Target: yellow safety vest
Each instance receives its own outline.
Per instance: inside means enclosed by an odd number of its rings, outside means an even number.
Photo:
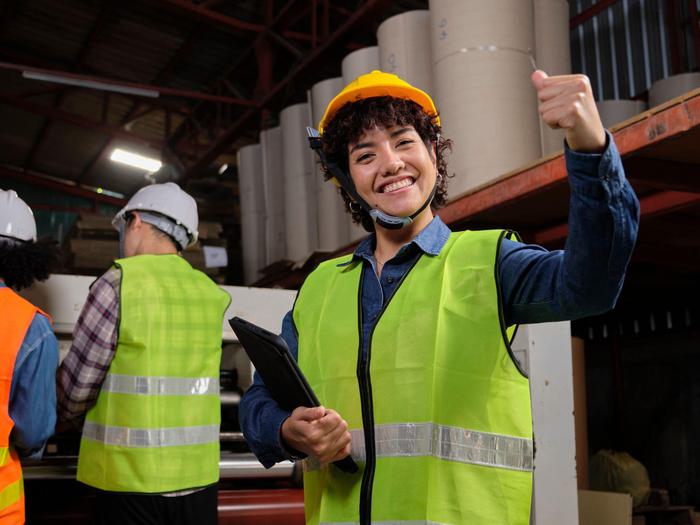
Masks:
[[[161,493],[209,485],[219,480],[219,439],[220,417],[219,380],[223,315],[230,301],[229,296],[204,274],[192,268],[187,261],[176,255],[141,255],[115,261],[115,266],[121,269],[119,336],[115,354],[95,405],[88,411],[81,440],[77,480],[102,490],[143,493]]]
[[[533,451],[529,382],[513,358],[508,342],[513,330],[504,329],[497,275],[497,256],[504,231],[467,232],[453,233],[438,256],[422,255],[386,303],[372,330],[366,361],[360,357],[362,264],[347,257],[324,263],[303,283],[293,313],[298,334],[300,366],[324,406],[337,410],[348,423],[352,436],[352,455],[361,468],[354,476],[331,467],[320,468],[307,459],[304,479],[306,515],[308,524],[434,524],[525,525],[529,524],[532,485]]]

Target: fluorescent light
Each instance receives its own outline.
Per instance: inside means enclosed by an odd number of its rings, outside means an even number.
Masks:
[[[149,172],[156,172],[162,167],[162,163],[160,160],[133,153],[122,149],[115,148],[110,156],[110,160],[145,170]]]
[[[44,81],[61,84],[70,85],[114,92],[154,98],[159,98],[159,92],[156,90],[140,88],[116,83],[111,83],[52,74],[26,70],[22,72],[24,78]]]

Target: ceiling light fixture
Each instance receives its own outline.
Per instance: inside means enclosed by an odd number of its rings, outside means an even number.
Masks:
[[[110,160],[145,170],[149,172],[156,172],[162,167],[162,163],[160,160],[140,155],[119,148],[115,148],[110,156]]]
[[[120,93],[154,98],[158,98],[160,94],[157,90],[140,88],[116,83],[110,83],[92,80],[77,78],[28,70],[23,70],[22,75],[24,78],[62,84],[108,91]]]

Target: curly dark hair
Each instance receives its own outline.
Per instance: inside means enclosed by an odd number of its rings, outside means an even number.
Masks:
[[[0,276],[8,287],[18,290],[29,287],[36,281],[45,281],[60,262],[60,252],[56,242],[50,239],[41,239],[35,242],[31,241],[19,241],[0,237]]]
[[[431,205],[431,209],[438,209],[447,203],[447,181],[449,177],[444,152],[451,150],[452,141],[441,136],[441,129],[435,118],[430,116],[416,103],[410,100],[385,96],[381,96],[347,103],[341,107],[324,129],[322,137],[324,150],[330,162],[335,162],[347,172],[349,165],[348,145],[357,141],[365,131],[377,126],[382,128],[411,125],[429,148],[436,143],[438,180],[436,192]],[[374,222],[366,211],[357,206],[353,209],[350,205],[353,201],[344,189],[340,188],[340,192],[345,204],[346,211],[351,214],[353,221],[362,225],[367,232],[374,232]],[[329,180],[332,176],[326,167],[322,166],[325,180]]]

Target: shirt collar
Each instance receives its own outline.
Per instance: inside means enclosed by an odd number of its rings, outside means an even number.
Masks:
[[[396,256],[400,256],[412,249],[418,249],[426,254],[434,256],[438,255],[449,238],[451,231],[444,223],[439,216],[435,216],[431,222],[411,241],[402,246]],[[374,257],[374,252],[376,245],[376,235],[372,233],[361,241],[354,252],[351,260],[338,264],[339,267],[345,266],[359,259],[364,259],[371,262]]]

